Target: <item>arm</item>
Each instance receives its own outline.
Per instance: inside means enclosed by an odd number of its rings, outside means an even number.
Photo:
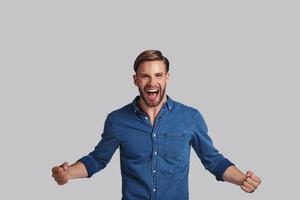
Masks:
[[[69,166],[70,165],[66,162],[61,165],[52,168],[52,175],[56,182],[60,185],[66,184],[70,179],[90,177],[95,173],[103,169],[107,165],[116,149],[118,148],[119,144],[119,138],[116,132],[110,119],[108,117],[104,126],[104,131],[102,135],[102,138],[93,151],[88,154],[88,155],[83,157],[73,164]]]
[[[71,179],[82,178],[86,178],[88,175],[87,171],[85,167],[82,162],[78,161],[76,162],[69,167],[69,169],[68,178]]]
[[[246,192],[251,193],[255,191],[257,189],[261,182],[261,179],[257,176],[251,171],[247,171],[247,173],[246,174],[242,173],[239,169],[234,166],[231,166],[227,168],[224,173],[223,176],[224,181],[232,183],[242,187],[240,188]]]
[[[196,112],[194,119],[195,128],[195,132],[194,136],[192,140],[192,145],[205,167],[207,169],[216,176],[216,179],[222,181],[226,181],[240,186],[243,191],[248,192],[254,192],[257,188],[261,182],[261,179],[253,173],[254,172],[249,171],[245,174],[243,173],[237,168],[227,159],[223,157],[213,145],[212,139],[208,136],[208,130],[205,122],[203,118],[199,112]]]
[[[52,170],[52,176],[59,185],[62,185],[67,183],[69,179],[84,178],[88,176],[88,175],[87,171],[85,167],[82,162],[78,161],[73,164],[69,166],[70,165],[66,162],[59,166],[53,167]]]
[[[239,186],[242,185],[242,184],[246,178],[246,175],[240,171],[237,167],[233,166],[229,166],[231,167],[228,167],[225,171],[223,175],[223,179],[224,181],[229,182],[235,184]]]
[[[231,161],[226,158],[215,148],[211,139],[209,135],[208,134],[208,129],[204,119],[200,113],[199,111],[196,111],[193,116],[194,122],[194,129],[193,136],[191,142],[191,144],[193,148],[203,164],[205,168],[211,172],[215,176],[218,181],[224,181],[223,179],[223,175],[226,169],[227,169],[231,166],[234,165]]]

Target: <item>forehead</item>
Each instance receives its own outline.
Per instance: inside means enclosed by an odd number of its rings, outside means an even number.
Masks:
[[[137,73],[166,73],[166,67],[163,61],[158,60],[156,61],[145,61],[141,63],[140,63],[138,68]]]

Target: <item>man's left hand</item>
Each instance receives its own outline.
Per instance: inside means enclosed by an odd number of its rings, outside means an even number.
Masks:
[[[251,171],[247,171],[246,176],[246,178],[240,187],[241,187],[241,189],[248,193],[251,193],[255,191],[261,183],[261,179],[257,176]]]

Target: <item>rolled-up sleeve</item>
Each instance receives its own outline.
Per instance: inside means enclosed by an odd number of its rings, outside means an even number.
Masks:
[[[100,142],[96,145],[95,149],[87,155],[77,160],[83,163],[88,173],[88,177],[90,177],[94,174],[105,168],[111,159],[114,153],[119,146],[120,142],[118,135],[110,118],[110,116],[108,116],[105,122],[103,133],[102,133]]]
[[[204,119],[200,113],[199,111],[195,111],[192,118],[193,118],[194,122],[194,130],[191,143],[193,148],[200,159],[205,168],[215,175],[216,179],[219,181],[223,181],[223,174],[228,167],[234,165],[233,163],[226,158],[215,148],[211,139],[208,134],[208,129]]]

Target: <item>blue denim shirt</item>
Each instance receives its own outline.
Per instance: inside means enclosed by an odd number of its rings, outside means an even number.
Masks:
[[[208,130],[205,121],[199,112],[195,109],[174,101],[169,96],[167,101],[162,107],[153,126],[147,115],[139,110],[137,106],[138,96],[133,102],[109,114],[105,122],[102,138],[93,151],[79,160],[84,164],[90,177],[95,173],[103,169],[109,162],[118,147],[120,151],[120,157],[122,180],[122,200],[188,200],[188,178],[190,151],[191,145],[207,170],[214,174],[217,180],[223,180],[222,176],[227,167],[234,165],[229,160],[223,157],[213,145],[211,138],[208,135]]]

